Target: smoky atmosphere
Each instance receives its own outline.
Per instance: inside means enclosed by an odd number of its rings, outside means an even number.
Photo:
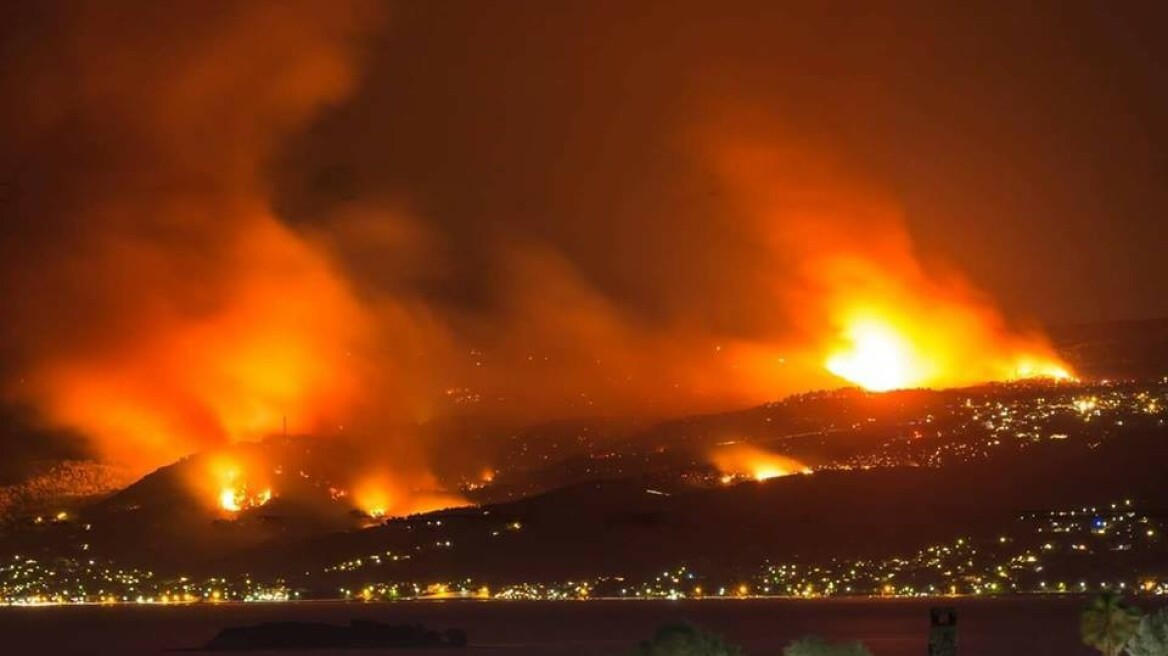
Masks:
[[[1163,542],[1168,391],[1168,231],[1168,94],[1162,6],[1140,2],[560,1],[58,0],[0,7],[0,594],[0,632],[13,635],[18,653],[158,653],[163,650],[483,649],[495,654],[876,656],[982,654],[1168,655],[1168,546]]]

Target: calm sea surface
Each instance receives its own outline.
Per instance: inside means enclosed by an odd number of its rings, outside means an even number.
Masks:
[[[950,604],[958,607],[960,656],[1085,656],[1094,653],[1078,644],[1077,619],[1082,599],[1027,599],[919,601],[915,600],[817,600],[813,601],[765,600],[526,602],[425,601],[377,604],[313,602],[269,605],[233,605],[0,608],[0,655],[84,654],[151,655],[202,645],[222,627],[270,621],[296,620],[341,623],[365,618],[396,623],[419,623],[438,630],[458,626],[468,631],[473,648],[464,653],[476,656],[620,656],[664,622],[687,620],[722,634],[730,641],[742,645],[747,656],[780,656],[783,645],[804,634],[862,640],[876,656],[925,656],[929,606]],[[405,650],[362,650],[355,652],[321,650],[306,652],[276,652],[285,656],[296,654],[415,654]]]

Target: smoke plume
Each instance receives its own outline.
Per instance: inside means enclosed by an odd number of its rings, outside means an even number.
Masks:
[[[421,425],[460,413],[522,421],[580,415],[662,416],[760,403],[790,392],[853,382],[869,387],[952,385],[1054,372],[1060,367],[1043,338],[1008,325],[988,300],[954,274],[918,257],[895,201],[834,157],[831,147],[782,128],[781,116],[723,109],[676,126],[675,147],[687,158],[677,174],[639,191],[635,221],[598,213],[582,221],[558,216],[540,225],[476,215],[458,224],[411,206],[409,190],[368,194],[317,208],[309,221],[291,221],[278,208],[273,162],[287,142],[359,91],[364,49],[382,18],[377,7],[360,2],[78,2],[65,11],[26,7],[8,10],[23,30],[6,40],[0,82],[5,90],[0,171],[6,184],[1,292],[9,312],[0,334],[11,397],[35,406],[45,424],[80,430],[108,460],[146,468],[198,450],[279,433],[349,434],[394,447],[385,467],[360,474],[384,490],[384,469],[422,469],[425,459]],[[676,212],[656,202],[674,188],[713,186],[711,197]],[[559,181],[571,198],[581,180]]]
[[[3,329],[3,345],[21,373],[10,392],[39,406],[47,423],[76,427],[94,439],[103,455],[142,466],[155,465],[198,448],[277,432],[285,421],[302,431],[339,417],[356,393],[361,367],[352,357],[368,334],[370,318],[327,256],[272,215],[264,168],[281,139],[348,94],[356,83],[357,42],[378,16],[361,3],[305,2],[197,2],[81,2],[62,7],[15,8],[23,31],[8,42],[2,83],[18,93],[6,94],[2,172],[13,193],[4,212],[4,229],[17,237],[5,240],[3,294],[11,311]]]

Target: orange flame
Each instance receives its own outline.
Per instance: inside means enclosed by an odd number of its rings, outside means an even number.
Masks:
[[[411,477],[398,472],[394,475],[380,473],[367,476],[359,480],[352,488],[352,498],[358,509],[375,518],[403,516],[468,505],[467,501],[458,496],[435,490],[435,482],[431,476],[417,474]],[[405,484],[408,478],[413,478],[415,485],[409,486]]]
[[[271,489],[265,489],[255,494],[249,493],[245,485],[236,486],[232,485],[221,489],[219,499],[219,505],[223,510],[233,513],[248,509],[262,506],[268,503],[272,497]]]
[[[266,478],[257,474],[265,469],[253,466],[242,455],[221,453],[208,458],[199,478],[190,482],[194,489],[202,491],[206,498],[214,500],[214,504],[219,510],[232,514],[266,505],[273,497],[273,491]]]
[[[847,327],[846,337],[850,343],[850,349],[830,355],[824,366],[832,373],[868,389],[880,391],[909,386],[921,378],[925,366],[919,361],[910,344],[892,327],[878,320],[862,319]]]
[[[848,170],[823,147],[794,134],[778,132],[770,119],[747,112],[727,114],[705,134],[706,144],[736,206],[783,267],[772,272],[776,282],[776,297],[809,340],[817,365],[836,377],[875,391],[912,387],[946,387],[1033,377],[1068,378],[1073,374],[1044,336],[1012,326],[983,294],[933,259],[922,263],[897,201]]]
[[[709,459],[722,475],[722,481],[726,483],[745,478],[761,481],[796,474],[809,474],[813,471],[805,464],[791,457],[778,454],[747,444],[733,443],[720,446],[709,453]]]
[[[943,322],[932,326],[929,321],[896,321],[874,313],[853,316],[843,328],[839,347],[827,356],[824,366],[832,374],[872,391],[876,391],[997,380],[1001,381],[1029,378],[1069,379],[1071,375],[1064,363],[1039,344],[1014,350],[997,345],[969,343],[969,333],[956,334]]]

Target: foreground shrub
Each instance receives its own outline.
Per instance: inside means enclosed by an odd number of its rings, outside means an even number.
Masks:
[[[634,652],[636,656],[741,656],[741,651],[739,647],[725,643],[720,636],[705,631],[692,625],[683,623],[665,625],[658,629],[652,638],[641,643]]]
[[[1129,640],[1133,637],[1141,622],[1139,610],[1125,604],[1120,596],[1113,593],[1103,593],[1093,598],[1086,609],[1082,612],[1080,626],[1081,638],[1085,644],[1098,650],[1107,656],[1120,656]]]
[[[1168,609],[1162,609],[1155,613],[1144,616],[1141,620],[1138,628],[1127,644],[1126,649],[1130,656],[1168,656]]]

